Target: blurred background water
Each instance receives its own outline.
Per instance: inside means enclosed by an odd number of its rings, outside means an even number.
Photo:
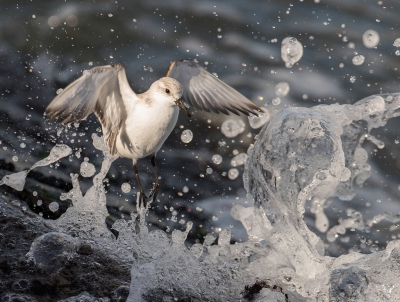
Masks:
[[[1,0],[0,8],[0,176],[31,167],[35,162],[45,157],[55,143],[66,143],[74,149],[74,154],[49,167],[42,167],[30,172],[23,193],[2,185],[0,193],[27,201],[29,208],[49,219],[60,217],[71,201],[59,201],[59,195],[72,188],[69,173],[79,173],[80,166],[86,156],[99,172],[102,156],[91,144],[91,133],[99,133],[100,125],[94,115],[77,125],[66,128],[46,120],[43,111],[59,90],[80,76],[82,71],[95,66],[120,63],[125,66],[128,79],[135,92],[146,91],[151,83],[164,75],[171,61],[186,58],[195,60],[260,106],[266,107],[271,114],[289,106],[309,107],[321,104],[351,104],[372,94],[400,91],[398,70],[400,49],[393,45],[396,38],[400,38],[398,19],[400,4],[397,0],[378,0],[214,1],[117,1],[29,0],[21,1]],[[230,162],[234,156],[246,152],[259,130],[250,128],[247,118],[204,113],[193,111],[191,120],[181,113],[176,127],[157,157],[161,186],[158,202],[154,203],[149,219],[152,227],[166,230],[183,229],[187,221],[194,221],[194,226],[189,238],[191,242],[202,241],[204,234],[232,226],[233,241],[247,240],[242,226],[230,217],[229,212],[233,204],[252,205],[252,200],[247,198],[242,181],[243,165],[233,167]],[[356,197],[350,201],[330,200],[325,209],[332,227],[348,216],[349,208],[362,212],[365,219],[384,212],[400,214],[399,191],[399,119],[393,119],[384,128],[372,130],[372,134],[385,143],[385,148],[379,149],[372,143],[366,142],[372,175],[361,188],[356,188]],[[135,206],[136,183],[130,159],[118,159],[112,166],[106,183],[110,224],[121,217],[128,219]],[[354,250],[365,252],[384,248],[391,239],[399,237],[398,224],[382,221],[366,232],[350,229],[333,243],[325,240],[325,234],[317,232],[325,241],[328,255],[338,255]],[[281,42],[287,36],[294,37],[304,45],[304,56],[291,68],[286,68],[280,54]],[[232,138],[221,133],[221,124],[228,119],[243,119],[245,127],[242,133]],[[150,190],[153,180],[149,158],[140,161],[138,165],[144,187]],[[379,33],[379,42],[375,48],[364,47],[363,35],[368,29]],[[290,87],[290,93],[276,101],[275,85],[286,81]],[[193,140],[185,144],[181,139],[182,132],[188,129],[193,132]],[[307,207],[306,217],[309,227],[315,231],[314,215]],[[79,177],[84,191],[92,184],[90,178]],[[57,212],[49,211],[49,204],[56,200],[61,206]],[[128,194],[121,191],[121,184],[130,182],[132,189]],[[361,54],[365,59],[361,65],[353,64],[353,58]],[[223,158],[221,164],[212,157],[217,154]]]

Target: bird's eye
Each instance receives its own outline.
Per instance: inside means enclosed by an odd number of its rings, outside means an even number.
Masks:
[[[166,93],[170,93],[170,90],[168,89],[166,89]]]

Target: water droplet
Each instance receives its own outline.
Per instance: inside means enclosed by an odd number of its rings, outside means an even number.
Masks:
[[[353,56],[352,63],[357,66],[360,65],[364,63],[365,57],[362,55],[358,55],[354,57]]]
[[[59,95],[64,89],[63,88],[59,88],[58,90],[57,88],[56,94]]]
[[[113,14],[109,13],[108,16],[109,17],[113,17]]]
[[[379,248],[376,244],[372,244],[370,248],[370,250],[373,254],[374,253],[379,251]]]
[[[226,146],[226,141],[222,140],[220,141],[218,141],[219,146],[223,147]]]
[[[36,15],[32,15],[32,18],[36,18]]]
[[[230,163],[232,167],[236,167],[244,164],[248,157],[249,156],[245,153],[241,153],[232,158],[232,159]]]
[[[33,194],[32,192],[33,196],[37,196],[38,195],[37,191],[33,191]]]
[[[13,156],[12,159],[12,161],[17,162],[18,160],[18,156]]]
[[[127,193],[129,193],[131,190],[131,185],[128,183],[123,183],[121,186],[121,188],[122,192]]]
[[[395,54],[397,55],[395,56],[400,56],[400,51],[398,50],[396,50]]]
[[[286,68],[291,68],[294,64],[300,60],[303,55],[303,47],[302,45],[296,38],[292,37],[287,37],[283,39],[281,46],[281,55],[282,59],[285,63]]]
[[[356,81],[356,77],[355,76],[351,76],[350,78],[350,82],[353,83]]]
[[[278,97],[277,97],[273,99],[272,102],[273,105],[279,105],[281,103],[281,99]]]
[[[37,203],[38,206],[41,206],[43,204],[42,200],[38,200]]]
[[[209,167],[209,168],[206,169],[206,173],[208,174],[212,174],[213,173],[213,169]]]
[[[214,155],[213,155],[212,159],[213,163],[219,165],[222,161],[223,159],[221,155],[216,154]]]
[[[225,121],[224,121],[221,126],[221,131],[226,137],[231,138],[232,138],[242,133],[245,129],[245,123],[241,120],[235,120],[229,119]]]
[[[288,83],[286,82],[279,82],[275,87],[275,92],[278,97],[283,97],[287,95],[290,89],[290,87]]]
[[[374,30],[367,30],[363,35],[362,37],[364,46],[368,48],[373,48],[377,46],[380,40],[379,33]]]
[[[49,205],[49,210],[53,212],[56,212],[59,208],[59,204],[56,202],[51,202]]]
[[[189,188],[186,186],[185,185],[182,189],[183,194],[184,193],[188,193],[189,192]]]
[[[239,176],[239,172],[238,169],[234,168],[232,170],[231,168],[228,172],[228,175],[229,179],[233,180],[237,178]]]
[[[21,148],[25,148],[26,146],[26,144],[25,143],[21,143],[20,146]]]
[[[394,41],[393,46],[398,47],[400,47],[400,38],[398,38]]]
[[[89,163],[89,160],[86,156],[81,164],[80,169],[80,174],[84,177],[89,177],[93,176],[96,171],[96,170],[93,164]]]
[[[181,135],[181,140],[183,143],[187,143],[191,142],[193,138],[193,134],[191,130],[187,129],[183,131]]]

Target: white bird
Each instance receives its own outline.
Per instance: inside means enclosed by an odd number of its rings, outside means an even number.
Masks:
[[[120,64],[97,67],[84,71],[82,76],[66,87],[46,108],[46,114],[49,119],[54,119],[63,124],[84,120],[93,111],[101,123],[105,143],[109,148],[111,154],[118,153],[119,157],[132,158],[134,171],[140,190],[140,203],[145,203],[147,198],[141,184],[136,164],[138,159],[152,155],[151,161],[155,178],[155,182],[149,196],[156,200],[159,185],[155,162],[156,154],[172,131],[178,119],[179,107],[190,117],[190,113],[184,104],[209,112],[229,114],[229,111],[235,114],[256,115],[263,111],[237,91],[209,73],[195,62],[188,60],[180,60],[170,63],[166,76],[154,82],[147,91],[141,94],[136,94],[131,88],[127,80],[124,67]]]

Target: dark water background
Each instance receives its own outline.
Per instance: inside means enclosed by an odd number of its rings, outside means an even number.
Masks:
[[[30,173],[24,191],[18,192],[4,186],[0,188],[2,194],[25,200],[31,209],[47,218],[58,218],[69,205],[69,201],[60,203],[60,209],[54,213],[48,210],[49,203],[59,199],[59,195],[71,188],[70,173],[79,173],[80,164],[86,156],[99,169],[102,157],[90,144],[90,137],[100,126],[94,116],[58,136],[56,130],[64,128],[45,120],[42,113],[59,88],[63,88],[85,70],[95,66],[118,63],[125,65],[128,79],[136,92],[144,92],[153,81],[163,76],[171,61],[184,58],[194,59],[260,106],[266,106],[272,112],[291,106],[309,107],[320,104],[351,104],[369,95],[390,92],[399,92],[399,57],[392,42],[400,36],[398,20],[400,1],[322,0],[318,3],[311,1],[100,1],[43,0],[9,1],[1,0],[0,8],[0,176],[32,167],[33,163],[45,157],[55,143],[67,143],[76,151],[82,150],[80,158],[73,156],[61,160],[54,166],[38,168]],[[182,229],[188,220],[195,222],[190,241],[202,240],[204,234],[229,226],[233,227],[233,241],[246,239],[243,228],[228,216],[233,202],[250,206],[252,200],[246,199],[242,179],[243,166],[239,167],[240,175],[235,181],[222,174],[231,168],[230,161],[234,152],[246,152],[258,131],[250,128],[247,122],[245,132],[232,139],[226,138],[218,127],[229,117],[196,112],[191,120],[181,113],[177,126],[158,155],[157,161],[161,178],[160,201],[154,204],[149,220],[154,227]],[[365,219],[384,212],[399,213],[399,144],[400,119],[393,119],[385,127],[371,132],[387,145],[380,151],[371,143],[365,143],[373,173],[362,188],[357,189],[357,197],[350,202],[333,199],[326,210],[332,226],[341,218],[347,218],[346,209],[350,207],[362,212]],[[130,160],[118,159],[109,172],[107,186],[108,194],[109,224],[122,216],[128,219],[135,206],[134,190],[127,194],[121,192],[121,183],[128,182],[136,186]],[[390,240],[400,235],[396,224],[389,232],[390,222],[381,222],[368,233],[348,231],[349,239],[327,244],[328,254],[338,255],[353,247],[360,248],[361,236],[371,240],[361,251],[367,252],[374,241],[381,249]],[[286,68],[280,56],[281,40],[292,35],[304,45],[304,54],[300,62],[290,69]],[[139,161],[142,182],[149,192],[153,180],[149,158]],[[277,107],[272,104],[276,84],[282,81],[289,82],[290,92]],[[375,49],[367,49],[362,42],[362,34],[369,29],[377,30],[381,41]],[[184,129],[190,129],[194,134],[193,140],[185,145],[179,137]],[[355,54],[365,55],[365,62],[359,66],[351,64]],[[211,159],[215,153],[224,157],[221,165],[215,165]],[[91,180],[81,177],[83,191],[91,185]],[[310,227],[314,228],[313,215],[308,211],[306,217]],[[189,187],[189,192],[183,193],[183,186]],[[212,167],[213,173],[207,174],[206,169]],[[44,203],[40,206],[36,205],[39,199]],[[356,79],[354,83],[349,80],[353,75]]]

